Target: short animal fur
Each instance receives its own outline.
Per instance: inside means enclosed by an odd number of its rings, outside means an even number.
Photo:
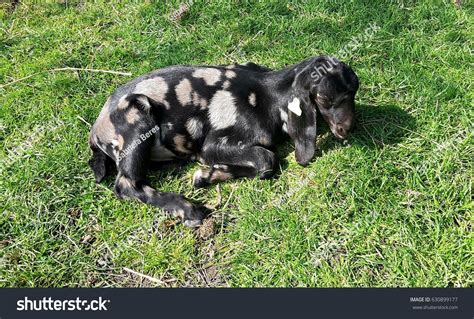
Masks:
[[[223,66],[173,66],[157,70],[137,78],[120,87],[109,97],[92,128],[89,141],[93,154],[89,164],[94,172],[96,181],[100,182],[115,164],[118,172],[115,183],[115,192],[119,198],[135,198],[180,217],[186,226],[195,227],[201,224],[204,217],[203,210],[179,194],[155,190],[147,181],[147,172],[152,162],[175,161],[182,159],[197,159],[209,168],[199,169],[194,173],[193,184],[198,187],[238,177],[252,177],[267,178],[272,176],[276,168],[275,145],[280,137],[289,136],[294,143],[296,161],[302,165],[307,165],[315,155],[316,127],[317,114],[321,115],[337,138],[345,139],[354,124],[354,98],[359,86],[358,78],[349,66],[331,57],[319,56],[277,71],[272,70],[252,63]]]

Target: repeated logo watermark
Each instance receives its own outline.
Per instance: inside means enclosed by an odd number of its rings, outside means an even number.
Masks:
[[[338,51],[335,55],[339,60],[345,60],[351,55],[358,49],[366,43],[372,40],[377,32],[381,29],[376,23],[371,23],[363,32],[355,36],[351,37],[351,40]],[[314,81],[318,81],[325,75],[330,72],[337,65],[338,61],[333,57],[329,57],[328,62],[315,66],[313,71],[311,73],[311,77]]]

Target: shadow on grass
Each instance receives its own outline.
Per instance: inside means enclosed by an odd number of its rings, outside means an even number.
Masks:
[[[393,105],[372,105],[360,104],[356,106],[356,127],[350,135],[348,139],[349,144],[353,146],[382,149],[385,145],[391,145],[399,143],[412,132],[416,131],[414,118],[404,110],[397,106]],[[330,131],[328,125],[318,116],[318,137],[317,141],[318,147],[317,153],[315,159],[322,155],[322,151],[327,151],[335,148],[343,143],[335,138]],[[155,164],[150,168],[154,171],[159,171],[154,173],[154,180],[172,175],[178,176],[186,173],[188,169],[191,165],[189,161],[163,164]],[[289,141],[285,141],[277,145],[277,156],[282,169],[286,169],[288,165],[287,158],[288,154],[294,151],[294,145]]]
[[[397,106],[393,105],[384,105],[380,106],[366,105],[359,105],[356,112],[357,120],[357,125],[354,131],[353,138],[350,142],[359,145],[374,148],[381,148],[388,145],[398,144],[414,131],[416,131],[416,122],[414,118],[404,110]]]
[[[356,107],[356,114],[357,122],[356,127],[349,137],[348,141],[351,147],[363,147],[376,149],[380,149],[387,145],[393,145],[399,143],[414,131],[416,131],[415,124],[415,119],[405,111],[399,107],[394,105],[367,105],[363,104]],[[160,164],[152,165],[149,177],[151,184],[160,189],[159,185],[164,182],[168,181],[177,177],[180,179],[185,175],[194,164],[188,161],[174,162],[161,165]],[[314,160],[322,155],[322,151],[327,151],[342,145],[342,142],[337,140],[330,131],[328,125],[321,120],[318,123],[318,150]],[[287,156],[294,151],[294,147],[290,140],[277,145],[277,155],[281,169],[286,170],[288,166]],[[115,172],[112,176],[108,176],[106,180],[109,187],[113,187],[113,183],[115,176]],[[210,210],[203,207],[201,203],[188,199],[202,208],[206,215],[211,214]],[[279,178],[278,170],[274,178]]]
[[[397,106],[393,105],[367,105],[363,104],[356,107],[356,126],[349,138],[348,142],[353,145],[371,148],[382,148],[386,145],[398,144],[412,132],[415,128],[416,123],[414,118],[404,110]],[[332,141],[337,141],[333,136]],[[327,124],[325,129],[328,130]]]
[[[387,145],[398,144],[412,132],[416,130],[416,123],[414,118],[404,110],[395,105],[376,105],[358,104],[356,107],[356,127],[350,135],[348,139],[348,143],[353,146],[380,149]],[[317,153],[314,160],[323,155],[321,151],[327,151],[335,148],[343,143],[335,138],[330,131],[328,125],[318,116],[318,124]],[[286,158],[288,154],[294,151],[294,147],[291,142],[287,142],[280,146],[277,153],[282,169],[286,169],[288,165]]]

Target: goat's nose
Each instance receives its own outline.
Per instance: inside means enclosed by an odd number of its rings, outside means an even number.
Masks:
[[[353,129],[355,125],[355,120],[351,118],[350,119],[346,119],[346,120],[342,122],[340,126],[342,126],[347,132]]]
[[[338,126],[337,130],[340,135],[345,136],[347,134],[347,130],[342,126]]]

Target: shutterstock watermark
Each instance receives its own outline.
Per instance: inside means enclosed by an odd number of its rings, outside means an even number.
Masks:
[[[369,27],[364,30],[364,32],[352,37],[350,41],[339,50],[335,55],[339,59],[344,60],[348,57],[359,48],[363,45],[364,42],[370,41],[381,28],[375,23],[371,23]],[[325,64],[324,63],[320,65],[314,67],[314,70],[311,74],[312,80],[317,81],[330,71],[337,65],[337,61],[334,57],[329,57],[329,61]]]
[[[31,299],[27,296],[17,301],[17,311],[108,311],[107,307],[111,300],[100,297],[96,299],[89,300],[78,297],[74,299],[63,299],[65,300],[54,299],[51,297],[44,297],[41,299]]]

